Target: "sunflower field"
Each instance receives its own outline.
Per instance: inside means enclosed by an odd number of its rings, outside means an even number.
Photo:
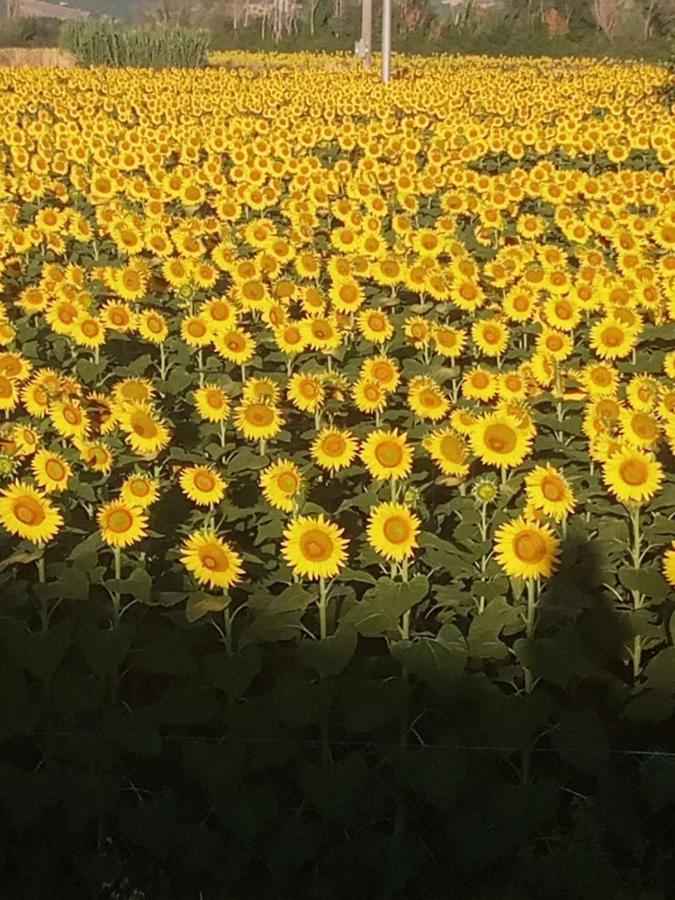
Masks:
[[[274,55],[256,62],[188,71],[0,69],[0,585],[0,870],[11,897],[52,897],[56,878],[67,880],[70,897],[219,898],[280,897],[662,897],[674,859],[670,830],[675,788],[675,121],[658,99],[665,67],[578,60],[398,57],[395,81],[385,87],[344,57]]]

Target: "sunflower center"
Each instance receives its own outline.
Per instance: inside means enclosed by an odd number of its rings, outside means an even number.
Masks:
[[[253,404],[246,409],[245,415],[247,420],[253,425],[261,427],[271,425],[274,420],[274,412],[270,406],[263,404]]]
[[[91,338],[97,336],[99,332],[99,328],[97,323],[92,320],[86,320],[82,325],[82,331],[85,336]]]
[[[595,369],[592,374],[592,381],[597,385],[601,387],[605,387],[609,385],[611,381],[611,375],[609,371],[605,369]]]
[[[375,447],[375,456],[378,462],[386,468],[394,468],[402,463],[404,455],[403,450],[399,444],[392,440],[384,440]]]
[[[489,383],[489,378],[487,374],[483,372],[478,372],[472,375],[472,382],[475,388],[482,389],[487,387]]]
[[[150,439],[156,436],[158,432],[157,426],[150,416],[145,413],[133,413],[131,421],[131,426],[134,433],[142,438]]]
[[[54,481],[60,481],[65,478],[66,472],[64,465],[59,460],[52,458],[47,461],[45,467],[45,472],[50,479]]]
[[[368,324],[371,330],[377,332],[385,330],[385,321],[383,316],[378,314],[371,314],[368,321]]]
[[[146,497],[150,492],[150,487],[146,481],[138,479],[130,482],[129,487],[131,494],[138,497]]]
[[[200,551],[200,560],[203,566],[211,571],[216,571],[223,572],[228,570],[228,560],[226,555],[218,546],[210,546]]]
[[[277,482],[279,489],[285,493],[290,494],[295,493],[298,487],[298,480],[296,475],[291,472],[283,472],[278,477]]]
[[[541,489],[544,496],[547,500],[554,502],[559,502],[564,499],[565,494],[564,487],[556,478],[548,477],[542,481]]]
[[[561,350],[563,346],[563,342],[560,336],[556,335],[550,335],[546,341],[546,345],[549,350],[555,352]]]
[[[12,384],[10,380],[6,378],[0,376],[0,397],[4,398],[8,398],[12,396],[13,392]]]
[[[383,526],[383,532],[386,538],[390,543],[397,544],[405,543],[410,537],[410,525],[407,519],[401,516],[392,516],[386,520]]]
[[[63,416],[68,424],[73,425],[79,424],[81,420],[80,415],[77,410],[72,407],[67,407],[64,409]]]
[[[107,528],[114,533],[121,534],[129,531],[133,524],[133,516],[128,510],[122,509],[112,511],[107,520]]]
[[[333,544],[329,535],[317,529],[311,529],[302,536],[300,540],[300,548],[304,557],[314,562],[323,562],[331,557],[333,550]]]
[[[377,385],[369,384],[364,388],[364,394],[367,400],[374,402],[380,400],[381,396],[381,391]]]
[[[333,457],[339,457],[346,451],[346,441],[341,435],[329,435],[323,442],[322,448],[324,453],[328,456]]]
[[[17,500],[14,506],[14,513],[17,519],[25,525],[34,526],[38,526],[45,520],[46,516],[44,510],[39,502],[29,497],[25,497]]]
[[[534,564],[541,562],[546,556],[547,550],[545,541],[538,532],[528,531],[517,536],[514,543],[514,552],[518,559],[524,562]]]
[[[217,391],[209,391],[206,396],[207,403],[211,408],[216,409],[222,409],[224,405],[224,400],[221,394]]]
[[[431,388],[425,388],[419,395],[418,399],[422,406],[432,409],[441,405],[441,398],[438,393]]]
[[[561,301],[556,304],[555,309],[556,314],[559,319],[566,320],[570,319],[572,316],[572,307],[567,302]]]
[[[505,424],[491,424],[486,428],[484,439],[486,446],[495,453],[508,454],[514,450],[517,444],[517,435],[514,429]]]
[[[440,450],[442,457],[453,463],[462,463],[464,457],[462,445],[453,435],[444,435],[440,442]]]
[[[319,389],[317,385],[311,381],[307,380],[300,383],[300,393],[305,397],[309,399],[314,399],[318,394]]]
[[[206,327],[204,323],[198,320],[194,320],[188,324],[188,333],[193,337],[199,338],[203,337],[206,333]]]
[[[483,338],[486,343],[491,344],[496,344],[500,341],[501,333],[495,326],[489,326],[483,329]]]
[[[612,326],[604,330],[602,337],[604,344],[609,347],[615,347],[620,346],[623,340],[623,332],[617,327]]]
[[[228,339],[227,344],[228,349],[234,352],[242,351],[245,347],[245,342],[240,336],[234,335]]]
[[[194,478],[194,484],[197,489],[205,493],[213,491],[216,485],[214,476],[207,472],[197,472]]]
[[[627,484],[633,486],[637,486],[645,484],[648,479],[649,470],[646,464],[642,461],[638,459],[631,459],[621,464],[620,469],[620,474],[623,481]]]
[[[632,429],[637,436],[645,439],[652,440],[656,438],[657,431],[654,423],[647,415],[637,415],[633,417],[632,424]]]

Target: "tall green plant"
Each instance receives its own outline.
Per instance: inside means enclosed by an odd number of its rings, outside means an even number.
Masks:
[[[67,23],[62,30],[61,46],[75,56],[78,64],[86,66],[173,68],[201,67],[206,65],[210,39],[208,30],[179,27],[165,26],[150,28],[125,28],[111,22],[89,19]]]

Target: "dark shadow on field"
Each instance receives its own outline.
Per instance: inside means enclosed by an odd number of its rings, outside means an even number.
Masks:
[[[341,641],[330,643],[328,656],[300,654],[284,629],[246,644],[242,639],[228,656],[214,628],[186,625],[183,608],[141,605],[118,630],[110,630],[97,602],[65,598],[44,635],[20,621],[28,591],[25,573],[5,582],[5,617],[0,620],[0,869],[4,895],[16,900],[55,897],[54,885],[68,884],[68,898],[119,900],[235,900],[464,898],[666,900],[673,865],[672,818],[675,808],[675,758],[666,754],[673,723],[627,722],[621,715],[631,691],[626,648],[631,633],[608,592],[602,544],[571,538],[566,541],[560,567],[542,594],[534,636],[526,642],[521,628],[498,626],[483,657],[469,653],[457,666],[456,649],[437,649],[407,675],[381,638],[359,637],[355,653],[340,668]],[[524,690],[524,667],[533,673],[532,691]]]

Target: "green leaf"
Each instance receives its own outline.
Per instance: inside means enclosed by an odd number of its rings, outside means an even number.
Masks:
[[[644,671],[643,676],[650,688],[655,688],[666,691],[670,690],[675,696],[675,647],[671,646],[660,650],[649,662]]]
[[[74,560],[85,554],[96,552],[103,546],[103,541],[99,531],[95,531],[75,546],[71,551],[68,558]]]
[[[572,627],[562,628],[553,638],[543,638],[521,639],[515,642],[514,649],[519,660],[525,666],[537,677],[566,689],[573,678],[592,674],[594,670],[587,661],[578,636]]]
[[[230,597],[223,594],[217,595],[210,594],[200,591],[194,591],[189,594],[186,606],[186,617],[188,622],[193,623],[209,613],[210,612],[221,612],[229,605]]]
[[[228,465],[227,469],[230,474],[236,474],[240,472],[252,470],[257,471],[265,467],[269,462],[268,457],[257,453],[247,446],[241,446],[234,454]]]
[[[405,669],[440,692],[446,692],[453,687],[464,671],[468,655],[466,641],[457,627],[450,623],[445,623],[435,639],[424,637],[395,642],[391,647],[391,653]]]
[[[240,638],[240,646],[244,646],[258,642],[269,642],[293,640],[298,637],[301,631],[300,623],[303,611],[295,610],[289,610],[279,613],[264,613],[256,617],[243,631]]]
[[[192,377],[189,372],[182,368],[174,368],[165,384],[165,392],[171,395],[177,395],[183,393],[192,383]]]
[[[291,584],[280,593],[276,595],[267,590],[263,589],[256,591],[250,596],[247,605],[252,609],[265,610],[273,614],[296,610],[305,610],[312,601],[316,599],[316,595],[309,591],[300,584]]]
[[[297,649],[297,654],[300,664],[319,673],[322,677],[339,674],[345,667],[355,652],[357,644],[357,632],[351,625],[343,620],[339,625],[336,632],[325,639],[316,641],[304,640],[299,643]]]
[[[619,579],[624,587],[629,590],[639,592],[652,600],[661,601],[667,597],[671,589],[668,583],[658,569],[654,568],[642,568],[638,570],[626,568],[621,568],[618,573]]]
[[[500,635],[503,628],[515,624],[518,620],[518,611],[508,604],[505,598],[497,597],[489,602],[483,612],[472,619],[468,634],[468,641],[469,655],[476,658],[501,660],[507,658],[509,652],[507,647],[500,639]]]
[[[229,654],[224,650],[220,653],[208,654],[202,658],[202,666],[205,677],[212,683],[220,689],[232,700],[238,699],[245,694],[251,683],[262,667],[262,655],[259,648],[249,645],[235,653]]]
[[[645,690],[629,702],[622,712],[623,717],[633,722],[663,722],[669,719],[675,710],[675,701],[672,690],[667,690],[659,688]]]
[[[103,629],[89,624],[85,625],[79,634],[77,642],[82,649],[90,669],[100,677],[107,676],[119,670],[122,663],[127,656],[132,646],[134,635],[134,627],[123,622],[118,629]]]
[[[429,591],[429,582],[425,576],[417,576],[407,583],[396,582],[386,578],[380,579],[375,587],[367,591],[360,602],[350,609],[344,617],[346,622],[352,626],[361,634],[368,637],[380,636],[396,627],[402,615],[424,599]]]

